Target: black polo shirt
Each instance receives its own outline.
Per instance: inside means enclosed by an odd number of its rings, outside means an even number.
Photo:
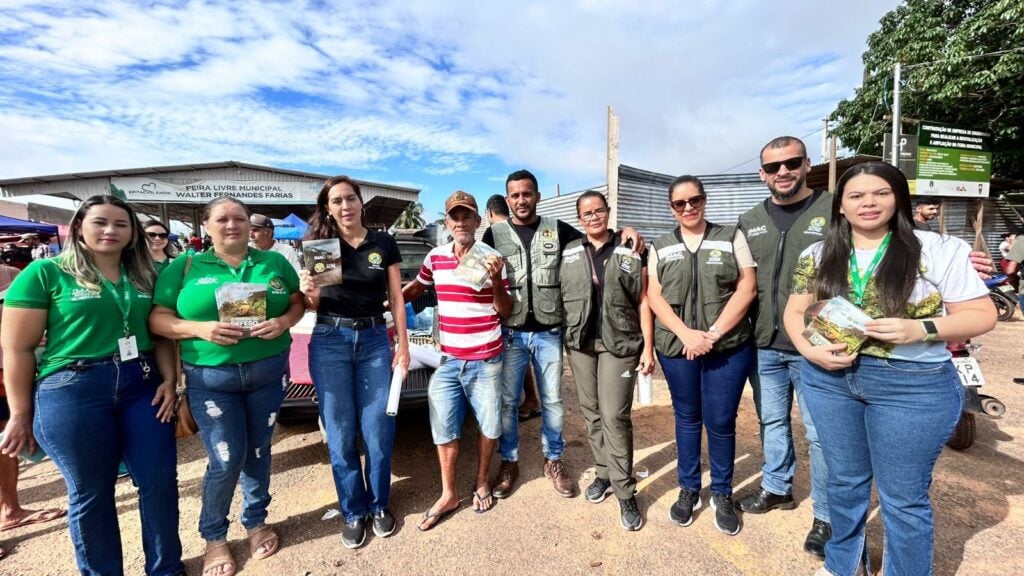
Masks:
[[[356,249],[341,239],[342,284],[322,287],[320,303],[316,313],[350,318],[363,318],[384,314],[384,303],[387,299],[387,267],[401,262],[401,255],[395,239],[386,233],[369,230],[363,241]]]

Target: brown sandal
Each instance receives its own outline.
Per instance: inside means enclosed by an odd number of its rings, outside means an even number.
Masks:
[[[280,539],[278,533],[268,525],[264,524],[247,532],[251,556],[260,560],[270,557],[278,552],[280,547]],[[261,547],[266,549],[262,552],[259,551]]]
[[[203,576],[234,576],[237,567],[234,560],[227,542],[223,541],[211,547],[208,545],[203,557]],[[230,570],[225,572],[213,572],[226,565],[231,565]]]

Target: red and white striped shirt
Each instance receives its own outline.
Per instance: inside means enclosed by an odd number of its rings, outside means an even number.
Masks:
[[[417,278],[421,284],[435,287],[438,301],[438,316],[441,353],[462,360],[479,360],[491,358],[503,351],[503,345],[500,318],[494,306],[492,282],[489,278],[479,291],[453,274],[459,262],[454,253],[454,242],[433,248],[426,256]],[[504,267],[501,272],[502,289],[509,292],[509,285]]]

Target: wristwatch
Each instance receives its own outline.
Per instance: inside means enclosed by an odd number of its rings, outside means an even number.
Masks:
[[[715,334],[719,339],[722,335],[717,325],[713,325],[708,329],[708,333]]]
[[[924,331],[923,341],[928,342],[934,341],[938,336],[938,331],[933,321],[929,320],[921,320],[921,325]]]

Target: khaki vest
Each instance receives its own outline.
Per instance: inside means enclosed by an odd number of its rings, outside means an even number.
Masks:
[[[638,355],[643,343],[640,322],[639,309],[642,287],[642,261],[632,254],[632,250],[619,245],[620,238],[615,236],[616,245],[606,264],[603,281],[603,297],[600,316],[602,345],[616,357],[628,357]],[[565,314],[564,343],[569,349],[580,350],[586,343],[585,327],[593,306],[593,265],[581,238],[570,243],[562,253],[560,276]]]
[[[740,217],[739,224],[747,239],[754,261],[758,263],[756,270],[758,296],[750,314],[754,321],[755,346],[766,347],[770,345],[776,332],[780,330],[783,313],[791,291],[793,275],[799,255],[809,246],[823,239],[829,223],[833,195],[827,192],[819,193],[818,197],[812,200],[786,233],[782,233],[776,228],[767,208],[770,198],[752,208]],[[781,335],[789,342],[782,330]]]
[[[707,331],[716,320],[735,291],[739,276],[739,266],[735,256],[733,244],[736,228],[732,226],[722,226],[708,222],[704,238],[695,253],[688,252],[678,229],[657,239],[652,247],[657,253],[657,272],[662,295],[686,326],[692,329]],[[655,325],[655,347],[664,356],[678,356],[682,354],[682,342],[656,318]],[[728,350],[742,344],[750,337],[751,331],[749,320],[745,318],[720,338],[713,347],[714,351]]]
[[[562,324],[563,314],[559,273],[560,252],[556,220],[541,216],[539,225],[531,244],[531,250],[527,253],[516,232],[507,220],[491,227],[495,248],[504,257],[513,302],[512,313],[503,322],[504,326],[516,328],[525,324],[528,313],[532,311],[534,318],[543,325],[554,326]]]

